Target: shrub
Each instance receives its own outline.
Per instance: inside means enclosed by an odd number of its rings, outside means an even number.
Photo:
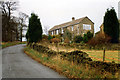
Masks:
[[[88,40],[90,40],[93,36],[93,32],[92,34],[89,30],[87,33]]]
[[[50,34],[48,37],[48,40],[51,40],[53,38]]]
[[[94,46],[100,44],[102,44],[109,43],[111,39],[111,37],[105,34],[99,33],[101,34],[99,34],[95,37],[90,40],[89,42],[88,40],[88,44]]]
[[[87,34],[84,34],[84,35],[83,39],[84,43],[88,42],[88,39]]]
[[[54,35],[56,39],[57,38],[61,40],[61,36],[59,35]]]
[[[83,39],[81,36],[82,35],[76,35],[78,36],[75,36],[73,40],[74,40],[75,43],[79,43],[84,40]]]
[[[42,39],[48,39],[48,36],[46,35],[42,35]]]
[[[63,38],[65,39],[68,38],[71,42],[72,38],[72,33],[69,33],[71,32],[67,29],[66,29],[63,35]]]
[[[65,38],[64,43],[69,43],[71,41],[67,38]]]
[[[92,34],[89,30],[86,35],[85,33],[83,39],[84,43],[87,43],[91,38],[92,40],[93,34],[93,32]]]
[[[50,40],[52,41],[50,42],[59,43],[60,41],[60,39],[56,38],[54,38]]]

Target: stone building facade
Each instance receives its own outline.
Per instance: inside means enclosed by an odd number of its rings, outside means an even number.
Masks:
[[[67,29],[72,33],[73,37],[77,35],[81,35],[82,36],[88,32],[89,31],[94,34],[94,24],[88,17],[84,17],[79,19],[74,19],[76,18],[72,17],[72,21],[58,25],[55,26],[49,30],[49,34],[52,35],[58,35],[59,33],[64,34],[64,31]]]

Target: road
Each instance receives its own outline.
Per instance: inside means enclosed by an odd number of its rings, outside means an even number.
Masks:
[[[9,47],[8,47],[2,50],[2,78],[66,78],[53,70],[45,66],[44,66],[36,61],[35,61],[29,57],[23,52],[23,47],[24,49],[25,44],[19,44],[21,45],[17,45]]]

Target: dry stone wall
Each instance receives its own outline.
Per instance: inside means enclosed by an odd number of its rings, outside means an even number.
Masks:
[[[53,56],[58,55],[56,54],[60,54],[62,59],[64,59],[77,64],[77,65],[81,64],[86,65],[86,64],[94,68],[96,68],[100,70],[106,71],[111,73],[114,74],[120,70],[119,65],[120,67],[120,64],[114,63],[108,62],[110,63],[106,62],[98,61],[94,61],[89,57],[87,53],[80,51],[65,52],[58,52],[54,51],[47,47],[33,43],[31,44],[28,45],[28,46],[33,49],[39,52],[39,53],[46,54],[50,57]]]

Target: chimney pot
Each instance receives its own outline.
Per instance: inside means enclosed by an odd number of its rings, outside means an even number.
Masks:
[[[75,20],[75,17],[72,17],[72,21]]]

